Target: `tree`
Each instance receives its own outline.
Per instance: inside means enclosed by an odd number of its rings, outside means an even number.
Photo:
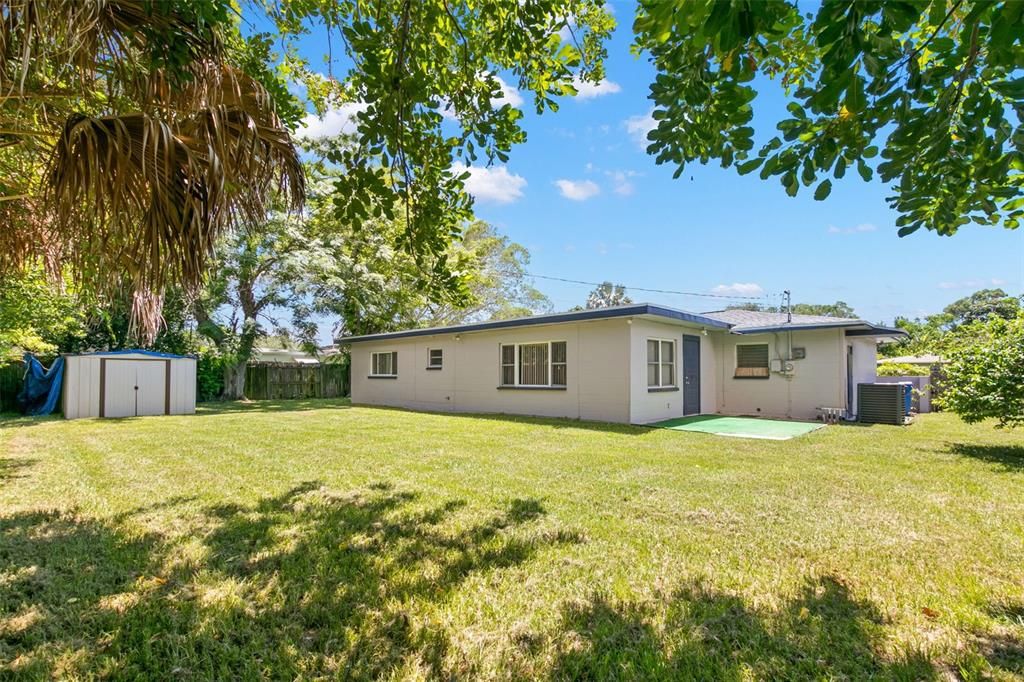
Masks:
[[[952,326],[970,323],[976,321],[984,321],[993,317],[1000,317],[1004,319],[1012,319],[1017,316],[1021,309],[1021,302],[1019,298],[1008,295],[1000,288],[979,290],[967,297],[962,298],[948,305],[943,312],[950,317]]]
[[[68,290],[71,285],[70,278],[61,280],[61,287],[54,286],[41,267],[35,266],[7,279],[0,289],[0,362],[20,359],[21,353],[27,351],[35,354],[52,355],[84,335],[85,316],[74,295]]]
[[[828,1],[808,13],[794,0],[771,2],[727,2],[715,0],[641,0],[635,21],[636,49],[648,52],[658,74],[650,89],[657,125],[647,138],[658,163],[675,164],[677,177],[690,162],[717,160],[745,175],[759,169],[761,178],[778,177],[790,196],[815,183],[814,197],[820,201],[829,195],[833,181],[854,167],[866,182],[876,173],[893,188],[889,203],[897,213],[900,237],[924,228],[948,235],[969,222],[1016,228],[1024,211],[1024,84],[1020,26],[1024,26],[1024,3],[983,0]],[[754,101],[768,79],[778,81],[788,101],[776,135],[755,152]]]
[[[466,227],[444,255],[459,273],[464,295],[436,297],[425,285],[420,268],[412,257],[394,247],[404,226],[393,224],[379,224],[372,230],[341,238],[342,246],[317,272],[310,288],[312,307],[316,312],[340,317],[339,333],[357,334],[374,333],[414,327],[432,327],[525,316],[551,309],[549,300],[528,281],[525,267],[529,261],[529,253],[525,247],[510,240],[482,221],[475,221]]]
[[[217,263],[201,295],[194,301],[193,310],[199,332],[216,344],[223,357],[224,384],[222,397],[229,399],[244,398],[246,367],[258,340],[272,331],[280,332],[284,326],[271,314],[276,308],[292,312],[296,328],[308,331],[303,306],[303,282],[306,272],[302,265],[311,246],[301,228],[301,218],[280,213],[256,228],[233,234],[224,239],[217,253]]]
[[[118,287],[127,279],[134,292],[132,314],[144,338],[151,339],[159,326],[163,287],[169,283],[197,287],[217,240],[241,216],[253,221],[265,219],[265,200],[273,190],[300,205],[303,194],[303,172],[287,129],[302,113],[267,66],[267,43],[241,39],[229,0],[190,1],[110,0],[67,2],[60,0],[9,0],[0,17],[0,82],[5,96],[0,101],[0,235],[0,278],[36,258],[67,265],[84,288]]]
[[[525,140],[519,103],[509,100],[509,90],[517,89],[531,95],[537,113],[558,109],[558,97],[574,95],[580,81],[599,82],[603,76],[604,44],[615,24],[603,0],[558,0],[451,2],[447,0],[370,0],[366,2],[339,2],[335,0],[264,0],[265,11],[277,27],[277,40],[285,46],[285,68],[302,84],[320,113],[342,105],[355,112],[357,146],[341,144],[327,150],[328,160],[344,171],[335,177],[337,221],[365,230],[373,229],[381,218],[402,228],[397,248],[413,257],[420,268],[431,268],[437,284],[459,287],[457,272],[443,256],[460,230],[472,221],[471,201],[465,193],[466,164],[506,162],[512,147]],[[314,29],[325,32],[328,45],[338,45],[341,59],[326,55],[327,75],[319,74],[301,55],[297,40]]]
[[[1024,425],[1024,314],[1019,314],[1010,320],[996,315],[961,326],[955,334],[955,340],[946,354],[947,363],[944,367],[943,391],[937,400],[941,407],[959,414],[969,424],[988,418],[997,418],[999,427]]]
[[[605,281],[587,295],[586,309],[592,309],[603,308],[620,305],[625,305],[633,303],[632,299],[626,294],[626,290],[624,286],[620,284],[613,284],[609,281]]]

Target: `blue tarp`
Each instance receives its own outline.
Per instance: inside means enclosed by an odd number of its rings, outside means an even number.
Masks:
[[[48,370],[40,362],[30,354],[26,353],[23,358],[26,366],[26,373],[21,391],[17,397],[18,402],[25,414],[36,416],[50,414],[55,411],[62,387],[62,380],[64,368],[64,357],[58,357]]]

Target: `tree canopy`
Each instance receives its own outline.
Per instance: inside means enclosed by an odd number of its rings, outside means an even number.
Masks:
[[[888,203],[897,213],[900,236],[925,228],[947,236],[969,222],[1016,228],[1024,211],[1024,45],[1024,4],[1015,0],[827,0],[805,14],[796,0],[768,2],[728,2],[717,0],[641,0],[635,22],[636,50],[648,53],[658,73],[650,91],[657,126],[648,136],[656,162],[677,165],[677,176],[691,163],[715,160],[744,174],[759,170],[761,178],[778,177],[788,194],[796,196],[801,186],[815,185],[814,198],[826,199],[833,184],[853,168],[866,182],[876,174],[893,189]],[[757,95],[771,86],[784,90],[787,114],[776,123],[778,133],[771,137],[753,127]]]
[[[277,27],[275,39],[285,46],[284,71],[301,84],[320,112],[345,104],[355,111],[356,144],[327,145],[326,159],[343,171],[336,176],[335,213],[343,223],[373,229],[375,219],[402,220],[398,246],[431,272],[438,286],[453,285],[456,274],[445,256],[453,237],[472,219],[471,201],[464,191],[465,164],[505,162],[513,146],[526,140],[519,105],[508,101],[504,92],[510,85],[532,97],[537,113],[557,109],[559,97],[574,94],[581,80],[597,82],[603,77],[605,42],[615,24],[603,0],[560,0],[451,2],[447,0],[373,0],[366,2],[327,0],[264,0],[265,11]],[[315,31],[327,37],[326,76],[304,57],[297,44],[304,35]]]
[[[1000,426],[1018,426],[1024,423],[1024,312],[1010,319],[996,315],[967,324],[959,328],[947,350],[942,389],[938,401],[942,408],[954,411],[970,424],[994,417]]]

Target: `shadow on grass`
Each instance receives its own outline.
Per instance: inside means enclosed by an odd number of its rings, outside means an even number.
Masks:
[[[807,582],[798,595],[775,612],[765,615],[752,610],[740,597],[716,591],[700,583],[689,584],[676,591],[665,603],[632,603],[614,604],[598,596],[585,605],[568,608],[563,613],[563,629],[568,635],[551,677],[558,679],[653,679],[676,680],[807,679],[934,679],[937,672],[924,657],[912,656],[896,662],[880,660],[875,643],[882,618],[871,605],[855,601],[840,580],[829,577]]]
[[[108,522],[57,513],[21,513],[0,520],[0,573],[5,583],[0,593],[0,663],[0,676],[39,678],[71,676],[222,679],[325,677],[349,679],[375,679],[406,670],[429,677],[452,676],[451,645],[442,623],[432,623],[421,615],[438,608],[468,576],[522,564],[541,547],[581,540],[570,532],[540,533],[534,523],[546,514],[540,501],[523,498],[487,515],[460,515],[461,499],[424,508],[412,492],[394,490],[386,483],[339,495],[313,481],[250,506],[224,505],[203,509],[204,530],[170,537],[138,530],[158,506],[151,506]]]
[[[321,410],[349,409],[351,406],[348,398],[324,398],[321,399],[265,400],[249,401],[219,401],[198,403],[197,407],[196,416],[212,416],[223,414],[246,412],[287,412]]]
[[[1007,471],[1024,471],[1024,446],[1014,445],[985,445],[954,443],[949,445],[949,452],[961,456],[999,465]]]
[[[34,466],[37,460],[28,458],[9,457],[7,458],[0,458],[0,484],[10,480],[25,477],[25,475],[19,472],[24,469]]]
[[[356,404],[355,407],[367,410],[399,412],[413,414],[427,414],[458,419],[471,419],[477,421],[494,421],[525,424],[556,429],[583,429],[593,431],[638,436],[652,433],[653,429],[648,427],[618,423],[591,421],[560,417],[548,417],[495,413],[410,410],[404,408],[379,405]]]

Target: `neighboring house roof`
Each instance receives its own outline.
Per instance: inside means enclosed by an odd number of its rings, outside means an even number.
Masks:
[[[729,325],[725,322],[701,315],[654,304],[641,303],[578,311],[549,314],[453,326],[405,330],[394,332],[339,338],[341,343],[375,340],[391,339],[452,333],[464,333],[506,328],[622,317],[649,316],[665,320],[691,323],[717,329],[728,329]]]
[[[946,361],[941,356],[933,354],[925,354],[916,356],[902,356],[887,358],[880,358],[878,361],[879,364],[902,364],[925,365],[944,364]]]
[[[792,323],[786,323],[786,313],[767,313],[739,310],[729,310],[698,314],[649,303],[640,303],[587,310],[550,314],[445,327],[436,327],[340,338],[340,343],[393,339],[451,333],[464,333],[516,327],[623,317],[646,316],[661,320],[688,323],[745,334],[804,329],[846,328],[849,335],[902,336],[905,332],[872,324],[860,319],[802,315],[792,315]]]
[[[792,314],[777,312],[752,311],[739,309],[729,309],[704,313],[705,316],[728,323],[732,332],[742,334],[750,334],[772,332],[838,328],[845,328],[850,335],[881,336],[906,336],[906,332],[900,329],[881,326],[856,318],[844,318],[816,315]]]
[[[257,347],[253,349],[251,361],[256,362],[276,362],[300,364],[319,364],[318,358],[302,350],[275,348]]]

